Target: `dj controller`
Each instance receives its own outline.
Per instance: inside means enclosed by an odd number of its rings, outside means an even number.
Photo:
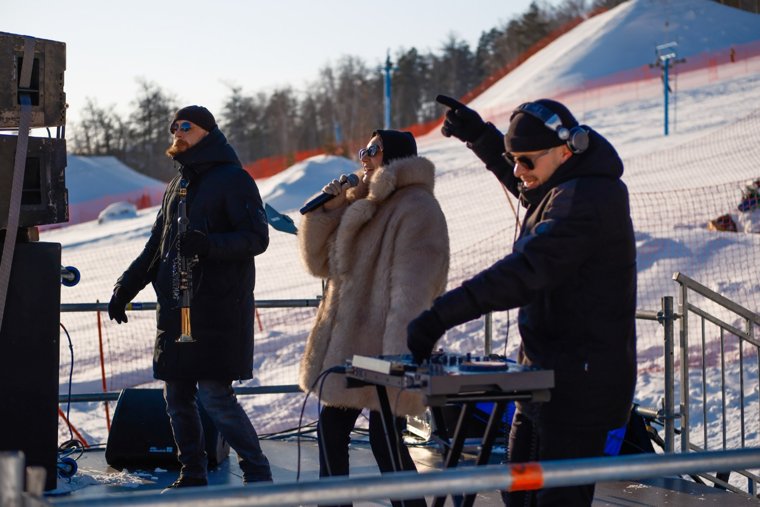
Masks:
[[[434,422],[436,438],[446,445],[445,468],[457,466],[469,430],[476,424],[476,409],[481,402],[492,403],[483,429],[476,465],[487,464],[499,429],[504,427],[503,417],[508,403],[515,400],[548,401],[550,390],[554,385],[554,372],[520,365],[502,357],[493,355],[484,357],[467,354],[437,352],[421,365],[416,364],[410,355],[355,356],[346,362],[346,374],[350,385],[372,385],[376,387],[382,415],[386,428],[393,427],[393,412],[386,387],[391,387],[420,393],[425,404],[429,406],[432,418],[428,425],[428,439],[432,434]],[[461,407],[452,433],[445,419],[444,409],[457,405]],[[473,505],[475,494],[468,494],[461,505],[468,507]],[[390,438],[386,438],[390,456],[397,456]],[[436,497],[434,503],[436,507],[444,505],[445,497]],[[402,465],[393,457],[397,471]]]
[[[499,356],[477,356],[470,354],[460,354],[437,352],[421,365],[415,364],[411,355],[355,356],[347,362],[347,375],[351,378],[368,383],[418,391],[425,396],[429,405],[442,404],[452,397],[471,397],[481,395],[491,398],[495,395],[502,394],[517,398],[530,398],[536,401],[547,401],[549,391],[554,385],[554,371],[523,366]]]

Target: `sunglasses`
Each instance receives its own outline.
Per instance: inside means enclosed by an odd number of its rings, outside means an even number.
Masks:
[[[174,134],[179,130],[186,133],[187,132],[192,129],[192,125],[189,121],[184,121],[178,124],[177,122],[173,123],[170,127],[170,134]]]
[[[515,158],[511,153],[503,153],[502,155],[507,162],[511,165],[515,165],[518,164],[528,170],[534,170],[535,168],[536,161],[540,158],[548,154],[551,148],[549,148],[531,158],[524,156],[520,156]]]
[[[379,146],[374,144],[367,148],[363,148],[358,151],[358,156],[360,160],[367,156],[371,158],[377,155],[383,149]]]

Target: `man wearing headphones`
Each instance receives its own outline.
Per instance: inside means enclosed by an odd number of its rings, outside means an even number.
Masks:
[[[464,141],[527,210],[512,252],[487,269],[443,295],[408,325],[407,344],[418,363],[428,359],[437,340],[450,328],[492,312],[519,307],[518,323],[521,337],[519,363],[554,370],[555,386],[547,403],[518,402],[510,434],[508,459],[509,463],[602,456],[609,430],[625,425],[630,412],[636,376],[635,320],[636,298],[636,252],[627,188],[621,180],[623,165],[614,147],[597,132],[578,123],[570,111],[557,101],[543,99],[521,105],[513,112],[506,135],[482,120],[478,113],[449,97],[439,96],[436,100],[449,107],[441,132]],[[504,500],[509,506],[591,506],[595,487],[591,485],[505,493]]]

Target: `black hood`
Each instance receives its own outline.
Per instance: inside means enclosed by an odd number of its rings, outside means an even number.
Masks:
[[[415,139],[411,132],[391,130],[377,130],[372,133],[381,137],[383,144],[383,155],[382,164],[385,166],[397,159],[405,158],[417,155],[417,148]]]
[[[215,166],[232,164],[233,165],[242,166],[234,149],[228,142],[226,138],[219,128],[215,128],[198,143],[189,149],[175,156],[174,160],[181,164],[180,170],[184,176],[191,178],[195,175],[203,172]]]

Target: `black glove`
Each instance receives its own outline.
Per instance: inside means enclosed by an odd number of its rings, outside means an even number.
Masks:
[[[120,293],[121,287],[116,285],[108,306],[108,313],[110,320],[114,320],[119,324],[128,322],[128,319],[125,310],[129,300],[125,301],[123,297]]]
[[[446,328],[434,310],[426,310],[408,324],[407,329],[407,346],[411,352],[416,363],[420,364],[425,360],[430,358],[435,344],[445,332]]]
[[[446,113],[441,132],[445,137],[449,137],[453,136],[465,142],[473,142],[478,139],[487,126],[478,113],[453,98],[443,95],[437,95],[436,101],[450,108]]]
[[[202,257],[208,254],[210,247],[210,242],[208,237],[204,232],[197,230],[192,230],[180,234],[178,241],[181,254],[185,257],[191,257],[197,255]]]

